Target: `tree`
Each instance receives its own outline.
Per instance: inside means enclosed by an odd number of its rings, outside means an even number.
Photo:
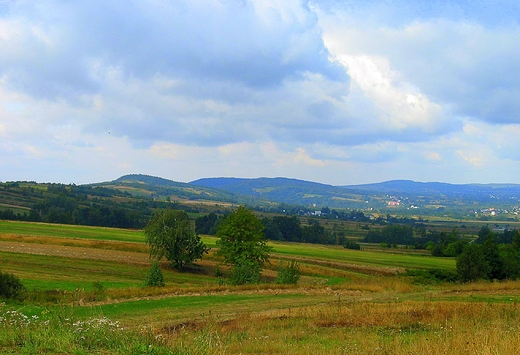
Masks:
[[[465,282],[474,281],[480,279],[486,279],[489,273],[490,267],[486,260],[481,246],[477,244],[472,243],[467,245],[462,253],[457,257],[456,264],[457,272],[461,281]]]
[[[199,236],[194,233],[188,216],[186,212],[167,209],[156,211],[147,225],[144,229],[147,244],[150,246],[150,258],[160,260],[164,257],[176,268],[180,268],[191,263],[196,260],[202,258],[203,254],[208,252],[209,248],[201,241]]]
[[[157,261],[155,261],[152,265],[148,274],[145,282],[146,286],[153,287],[164,287],[165,285],[164,278],[161,270]]]
[[[512,245],[508,245],[503,248],[500,252],[502,263],[502,274],[504,278],[508,279],[515,280],[520,278],[520,251],[516,247]]]
[[[223,257],[226,264],[232,265],[234,269],[241,270],[245,268],[249,269],[257,276],[259,276],[264,265],[269,259],[269,254],[271,249],[268,245],[263,233],[263,226],[262,221],[255,216],[252,211],[241,205],[239,208],[227,216],[220,226],[216,234],[220,238],[216,243],[219,248],[216,254]],[[250,277],[251,280],[257,280],[257,277]]]
[[[490,267],[488,275],[490,279],[503,279],[503,262],[500,254],[498,245],[496,241],[496,237],[493,232],[489,232],[487,236],[485,237],[482,245],[483,251],[484,256],[486,260]]]
[[[214,213],[210,213],[209,215],[201,216],[195,220],[195,230],[197,234],[215,235],[217,229],[223,218],[222,216],[218,216]]]

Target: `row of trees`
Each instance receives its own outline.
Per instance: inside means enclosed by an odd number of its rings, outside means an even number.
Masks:
[[[261,221],[264,233],[264,237],[269,240],[296,242],[319,244],[342,245],[348,244],[348,241],[344,234],[336,233],[327,230],[316,220],[310,219],[308,225],[302,225],[299,216],[275,216],[273,217],[264,217]],[[201,234],[215,235],[226,217],[217,215],[213,212],[208,215],[202,216],[196,219],[195,224],[196,233]]]
[[[25,221],[110,227],[142,229],[151,217],[153,210],[159,208],[171,208],[195,212],[190,206],[170,202],[149,200],[133,198],[129,193],[107,188],[99,187],[56,184],[45,184],[41,188],[23,187],[16,183],[3,184],[4,189],[9,191],[5,201],[12,204],[32,207],[26,212],[20,212],[16,213],[11,209],[0,210],[0,219]]]
[[[499,280],[520,278],[520,233],[515,230],[507,234],[512,236],[510,243],[499,243],[501,238],[487,228],[481,229],[479,237],[474,243],[468,243],[457,258],[457,272],[461,281],[467,282],[480,279]]]

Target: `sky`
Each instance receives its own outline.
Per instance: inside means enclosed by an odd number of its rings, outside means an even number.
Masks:
[[[520,2],[516,0],[374,0],[308,0],[125,0],[0,0],[0,181],[28,181],[84,184],[113,180],[125,174],[140,173],[185,182],[207,177],[286,177],[337,185],[363,184],[398,179],[460,183],[520,183]]]

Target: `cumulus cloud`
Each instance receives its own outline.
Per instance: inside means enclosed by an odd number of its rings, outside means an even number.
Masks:
[[[494,180],[482,171],[511,164],[518,169],[518,144],[515,138],[520,126],[520,71],[517,59],[520,55],[520,7],[515,0],[499,0],[491,9],[486,1],[344,1],[187,0],[105,1],[70,2],[65,0],[0,2],[0,149],[0,170],[31,179],[31,172],[52,179],[73,168],[76,176],[98,176],[142,172],[186,181],[210,175],[229,176],[291,176],[332,183],[345,179],[362,183],[367,179],[412,178],[424,180],[456,180],[469,173]],[[96,172],[96,163],[108,166],[103,172]]]
[[[459,117],[468,117],[495,123],[520,123],[520,105],[516,99],[520,93],[520,73],[517,59],[520,54],[520,25],[515,21],[499,26],[487,27],[483,24],[465,18],[461,21],[452,21],[445,18],[431,18],[400,22],[398,26],[388,26],[372,23],[359,24],[360,20],[353,17],[352,13],[324,14],[328,19],[320,22],[325,29],[325,40],[329,49],[338,56],[362,53],[365,56],[383,58],[388,61],[391,69],[399,73],[401,80],[411,83],[430,100],[443,107],[452,114]]]

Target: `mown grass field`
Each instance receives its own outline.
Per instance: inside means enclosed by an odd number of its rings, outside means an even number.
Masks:
[[[0,221],[0,234],[11,234],[27,236],[42,236],[85,239],[104,240],[119,241],[140,242],[144,242],[144,236],[141,231],[133,230],[111,228],[64,225],[37,223],[33,223],[9,221]]]
[[[144,281],[150,266],[142,232],[116,229],[0,221],[0,270],[17,275],[33,295],[22,304],[10,301],[0,305],[0,353],[43,354],[67,353],[84,354],[392,354],[515,354],[520,345],[520,282],[457,284],[418,284],[399,274],[406,269],[436,269],[455,270],[455,260],[422,255],[368,250],[355,251],[339,247],[301,244],[271,243],[274,252],[263,274],[262,284],[232,287],[213,275],[217,265],[227,274],[227,269],[214,254],[214,249],[194,266],[184,271],[171,270],[165,263],[161,265],[166,283],[164,288],[144,288]],[[280,285],[273,283],[280,260],[296,260],[301,264],[302,277],[297,285]],[[215,237],[203,236],[204,242],[215,249]]]

